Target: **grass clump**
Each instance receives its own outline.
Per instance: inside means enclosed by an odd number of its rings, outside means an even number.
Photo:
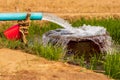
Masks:
[[[54,23],[48,22],[50,23],[42,23],[42,25],[32,22],[31,23],[29,30],[29,36],[32,36],[37,35],[41,37],[42,37],[42,36],[45,32],[59,28],[60,28],[62,27]]]
[[[81,66],[94,71],[100,73],[102,73],[109,76],[111,78],[119,80],[120,78],[120,53],[119,52],[115,53],[117,52],[112,52],[112,54],[107,53],[107,54],[103,56],[104,55],[97,56],[95,55],[91,57],[89,61],[87,61],[85,60],[85,56],[84,55],[78,58],[79,57],[75,57],[74,60],[72,57],[71,61],[68,62],[70,63]]]
[[[64,52],[63,53],[63,49],[60,47],[51,45],[51,44],[44,46],[41,44],[35,43],[32,48],[33,51],[39,56],[45,57],[46,58],[50,60],[59,60]]]
[[[106,55],[106,58],[104,62],[104,66],[105,74],[110,76],[111,77],[115,79],[120,79],[120,53],[112,53],[114,54],[110,54]]]
[[[25,44],[24,44],[20,41],[12,41],[8,40],[5,38],[0,38],[0,47],[3,48],[4,46],[4,48],[17,49],[24,49],[25,48]]]

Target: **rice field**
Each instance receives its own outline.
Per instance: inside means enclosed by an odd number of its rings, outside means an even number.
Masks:
[[[19,0],[0,0],[1,4],[0,2],[0,11],[3,12],[27,12],[29,8],[31,12],[46,12],[53,13],[62,17],[67,18],[72,17],[80,19],[78,18],[83,17],[89,18],[96,17],[101,18],[99,17],[113,16],[117,18],[120,17],[120,10],[119,12],[120,8],[120,1],[118,0],[91,0],[93,1],[85,0],[57,0],[51,1],[53,0],[43,0],[45,1],[35,0],[36,1],[30,0],[25,1]]]
[[[120,19],[108,18],[110,19],[90,19],[90,20],[82,18],[83,19],[73,20],[68,20],[72,25],[72,26],[76,27],[81,26],[84,24],[88,25],[101,26],[105,27],[110,34],[110,35],[112,38],[114,43],[115,51],[114,51],[111,53],[104,56],[105,58],[103,59],[99,58],[99,59],[95,57],[95,56],[91,58],[89,65],[88,67],[84,62],[85,62],[84,57],[73,59],[72,58],[73,62],[75,62],[79,63],[78,65],[85,67],[92,70],[98,70],[98,65],[102,66],[100,70],[101,72],[102,70],[104,75],[105,74],[112,78],[116,79],[120,79],[120,61],[120,46],[119,48],[120,42],[120,32],[119,28],[120,24]],[[44,22],[41,24],[35,22],[31,22],[31,25],[29,29],[29,34],[27,38],[28,40],[28,45],[23,44],[21,41],[12,41],[6,40],[6,39],[1,33],[0,43],[0,47],[5,47],[13,49],[18,49],[23,50],[23,51],[32,53],[36,55],[44,57],[50,60],[59,60],[63,59],[64,54],[65,52],[62,48],[62,47],[53,46],[51,45],[43,46],[42,43],[41,39],[42,35],[43,34],[48,31],[51,30],[59,28],[63,28],[62,27],[56,24],[49,22]],[[0,32],[1,31],[2,32],[10,26],[13,25],[8,23],[1,25],[5,28],[1,28]]]

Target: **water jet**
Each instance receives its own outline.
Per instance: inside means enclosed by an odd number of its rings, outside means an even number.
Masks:
[[[21,22],[18,22],[19,26],[20,26],[20,30],[22,34],[22,38],[24,41],[25,44],[26,42],[25,38],[27,33],[29,24],[29,20],[45,20],[56,23],[57,24],[64,28],[65,29],[58,29],[49,31],[44,34],[43,35],[43,44],[46,45],[49,43],[53,44],[54,45],[61,45],[65,47],[63,48],[67,50],[66,51],[67,55],[72,54],[76,54],[78,51],[81,55],[82,54],[88,55],[88,53],[105,53],[109,51],[111,47],[111,38],[105,28],[100,26],[96,26],[84,25],[78,28],[73,28],[67,21],[63,20],[63,19],[51,14],[47,13],[34,13],[30,12],[32,13],[0,13],[0,21],[12,21],[16,20]]]

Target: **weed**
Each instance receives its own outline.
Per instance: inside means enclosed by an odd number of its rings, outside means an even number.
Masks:
[[[105,61],[104,62],[104,66],[105,74],[109,75],[111,77],[116,79],[120,79],[120,75],[119,77],[120,73],[120,53],[114,53],[112,54],[108,54],[106,57]]]

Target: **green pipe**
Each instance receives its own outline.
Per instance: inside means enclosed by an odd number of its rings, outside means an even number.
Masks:
[[[0,13],[0,21],[8,21],[21,20],[25,20],[27,16],[27,13]],[[41,14],[43,13],[30,13],[31,15],[30,16],[30,20],[41,20],[43,15]]]

